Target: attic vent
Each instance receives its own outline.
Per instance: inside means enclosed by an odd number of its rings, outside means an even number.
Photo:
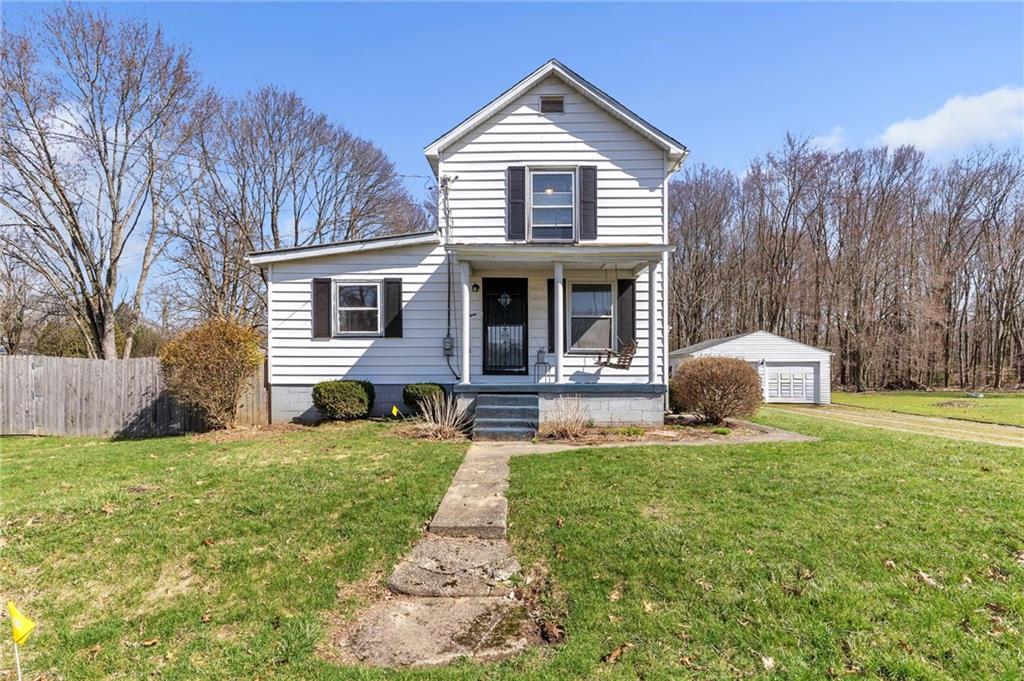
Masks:
[[[558,96],[541,96],[540,101],[540,109],[541,113],[564,113],[564,97],[560,95]]]

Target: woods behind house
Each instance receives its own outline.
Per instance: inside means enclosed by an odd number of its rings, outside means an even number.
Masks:
[[[296,93],[270,86],[232,98],[203,85],[186,49],[168,42],[159,27],[69,4],[43,13],[25,34],[4,33],[0,49],[0,339],[3,351],[110,358],[153,354],[170,332],[208,318],[229,317],[258,326],[265,319],[265,287],[259,272],[243,261],[248,251],[428,229],[436,223],[436,201],[415,198],[385,152],[310,108]],[[885,386],[1015,385],[1024,382],[1024,176],[1020,151],[973,150],[950,160],[931,160],[912,148],[822,151],[803,140],[787,138],[779,151],[754,159],[742,175],[698,164],[686,165],[669,187],[670,237],[673,244],[669,314],[672,347],[760,328],[833,350],[836,382],[861,389]]]
[[[1024,381],[1024,167],[1019,151],[978,150],[948,161],[930,162],[914,148],[823,151],[790,136],[780,151],[754,160],[743,176],[698,164],[684,169],[670,186],[670,235],[673,245],[670,300],[671,343],[676,346],[760,328],[834,351],[834,381],[858,389],[891,386],[1014,386]]]

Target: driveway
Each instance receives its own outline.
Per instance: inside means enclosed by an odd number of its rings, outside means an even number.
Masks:
[[[913,415],[840,405],[813,406],[773,404],[764,408],[791,412],[823,419],[895,431],[1005,446],[1024,447],[1024,428],[1013,426],[983,423],[954,419]]]

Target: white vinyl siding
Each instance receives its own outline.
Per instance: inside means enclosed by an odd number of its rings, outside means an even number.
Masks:
[[[523,165],[534,171],[546,166],[553,169],[590,165],[597,166],[597,241],[612,243],[664,243],[662,192],[666,176],[664,151],[558,79],[550,76],[442,152],[439,173],[459,177],[452,183],[449,196],[454,240],[458,242],[504,242],[506,217],[505,172],[509,165]],[[562,95],[565,99],[565,114],[540,114],[539,97],[543,95]]]
[[[323,380],[346,378],[367,380],[383,384],[404,384],[414,382],[456,383],[458,379],[450,371],[442,350],[447,314],[447,272],[444,251],[440,246],[421,245],[361,253],[354,253],[275,263],[269,272],[268,341],[270,368],[268,382],[272,385],[310,385]],[[399,276],[403,282],[403,337],[340,337],[314,340],[312,336],[311,305],[311,281],[315,276],[368,282]],[[547,347],[547,282],[554,274],[540,265],[528,271],[475,270],[470,281],[482,285],[482,277],[528,277],[528,376],[483,375],[482,370],[482,293],[471,293],[470,326],[471,380],[476,383],[532,383],[536,350]],[[639,348],[630,370],[601,369],[595,366],[595,355],[566,354],[564,362],[565,379],[570,382],[647,383],[647,274],[610,269],[601,273],[613,287],[617,278],[636,278],[636,326]],[[457,347],[451,363],[458,372],[460,308],[457,271],[455,275],[452,335]],[[594,282],[595,270],[566,270],[566,278]],[[662,343],[656,338],[659,381],[662,375]],[[553,366],[543,380],[553,382]],[[656,291],[658,305],[665,301]]]
[[[455,380],[448,368],[441,350],[445,330],[447,282],[444,249],[434,244],[346,254],[275,263],[270,273],[268,335],[270,366],[269,382],[273,385],[311,385],[319,381],[340,378],[362,379],[380,383],[438,382],[452,384]],[[326,340],[313,340],[311,324],[311,281],[313,277],[333,277],[336,281],[371,282],[396,277],[402,278],[403,336],[399,338],[356,336],[340,336]]]

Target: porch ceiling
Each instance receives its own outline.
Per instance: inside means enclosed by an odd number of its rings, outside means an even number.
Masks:
[[[458,260],[480,266],[493,266],[512,265],[524,269],[550,270],[557,261],[569,266],[584,268],[641,268],[660,262],[663,254],[672,250],[670,245],[652,244],[648,245],[593,243],[553,244],[527,244],[521,243],[499,244],[456,244],[447,247]]]

